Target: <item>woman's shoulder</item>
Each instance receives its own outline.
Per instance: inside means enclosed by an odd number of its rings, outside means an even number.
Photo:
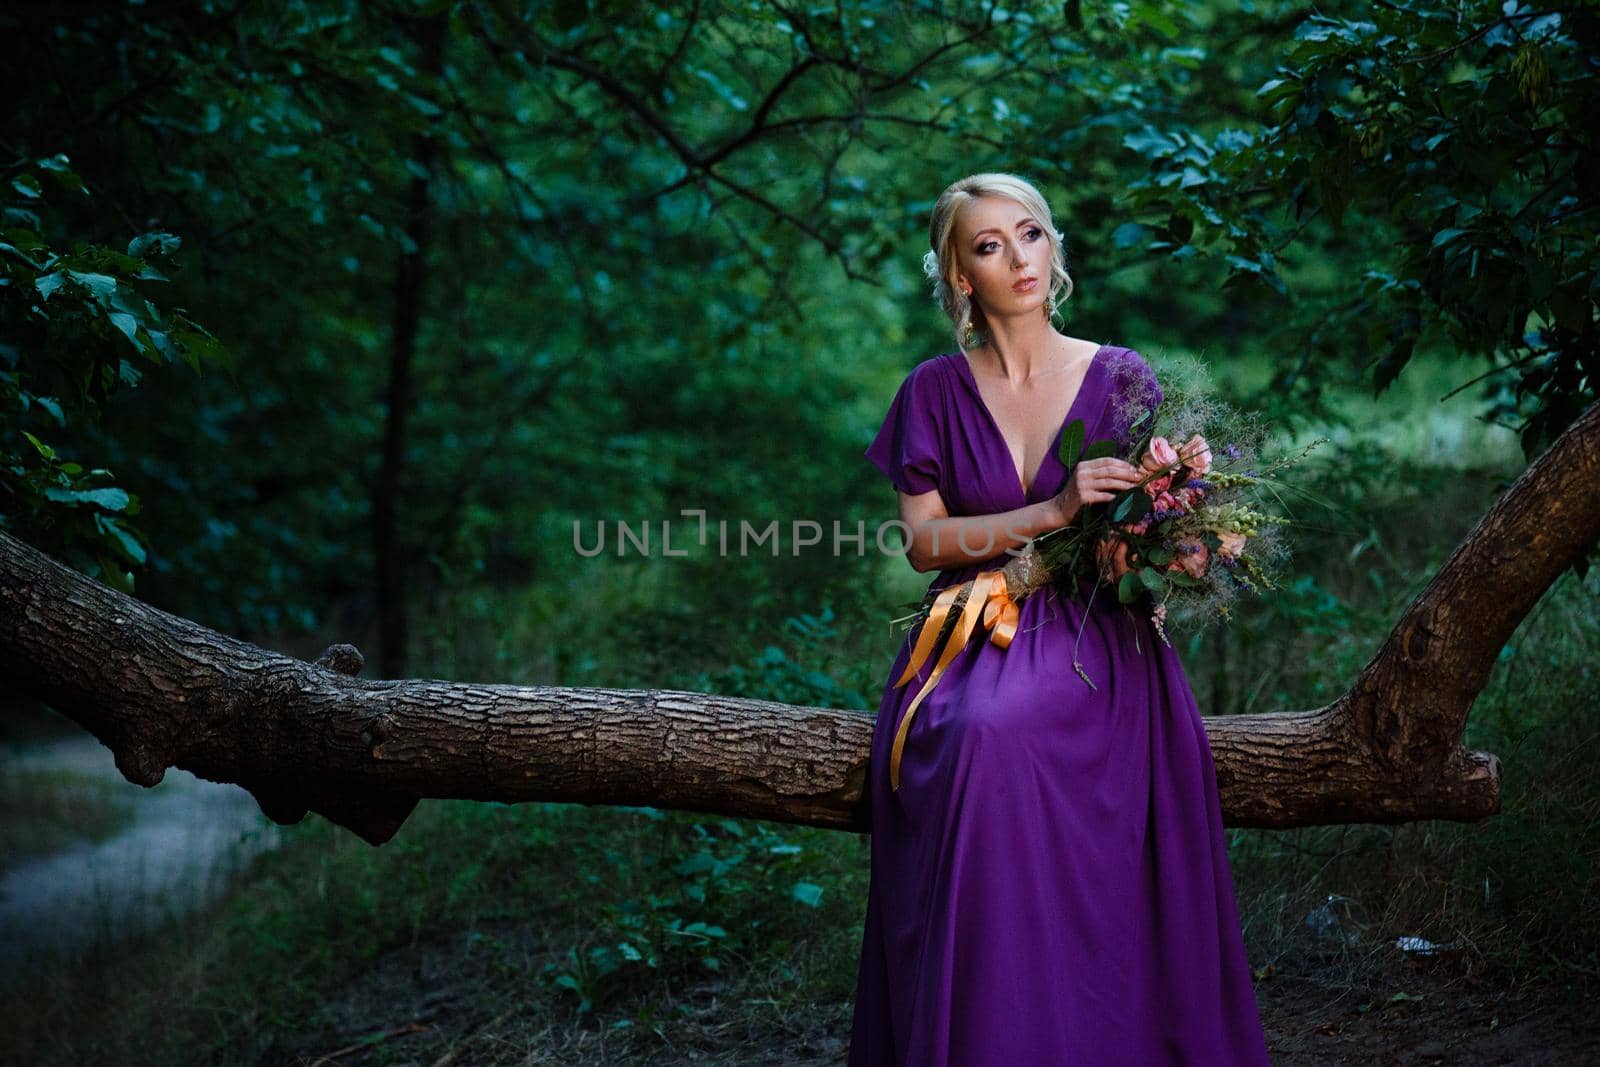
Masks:
[[[953,361],[966,358],[959,352],[943,352],[921,359],[912,369],[911,373],[919,375],[929,379],[942,379],[956,369]]]
[[[1108,380],[1116,393],[1146,393],[1158,388],[1156,371],[1137,349],[1128,346],[1108,345],[1105,357],[1105,368]]]
[[[1149,369],[1149,365],[1140,352],[1135,347],[1113,344],[1106,344],[1104,357],[1107,368],[1119,373],[1140,373]]]
[[[1163,393],[1154,369],[1134,347],[1108,346],[1111,350],[1105,356],[1106,383],[1105,396],[1106,414],[1101,433],[1125,445],[1130,441],[1132,427],[1144,413],[1159,407],[1163,399]]]
[[[925,399],[931,399],[944,393],[957,369],[952,366],[951,360],[963,358],[960,353],[941,353],[921,359],[906,372],[901,387],[901,391]]]

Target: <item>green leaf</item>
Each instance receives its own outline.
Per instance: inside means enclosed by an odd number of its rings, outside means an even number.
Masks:
[[[201,361],[215,359],[227,366],[231,365],[229,353],[212,335],[196,324],[190,323],[184,326],[178,326],[171,332],[183,349],[183,358],[197,373],[201,371]]]
[[[710,925],[703,922],[695,922],[686,925],[679,931],[682,935],[715,939],[726,937],[726,930],[718,926]]]
[[[30,199],[37,199],[42,195],[42,189],[40,183],[34,175],[28,173],[24,173],[13,179],[12,186],[20,194]]]
[[[1148,514],[1153,506],[1153,502],[1150,497],[1142,488],[1135,487],[1120,491],[1111,503],[1109,517],[1113,523],[1133,523]]]
[[[124,312],[110,312],[108,318],[129,340],[140,353],[144,352],[146,347],[137,337],[139,322],[131,315]]]
[[[1374,397],[1379,395],[1394,382],[1405,366],[1410,360],[1414,350],[1416,339],[1415,335],[1403,336],[1391,347],[1390,351],[1377,361],[1373,368]]]
[[[1140,595],[1144,588],[1143,583],[1135,572],[1130,571],[1122,576],[1118,584],[1117,593],[1119,602],[1126,604],[1131,603]]]
[[[1135,11],[1140,19],[1163,36],[1169,39],[1177,37],[1181,31],[1178,25],[1162,8],[1160,4],[1152,3],[1141,3],[1135,5]]]
[[[713,87],[722,98],[734,109],[742,112],[748,109],[748,102],[719,79],[710,69],[701,68],[694,71],[695,75],[699,77]]]
[[[30,255],[47,249],[46,245],[35,231],[22,227],[7,227],[0,230],[0,236],[13,243],[16,247]]]
[[[1138,132],[1124,135],[1122,143],[1126,147],[1149,159],[1163,158],[1171,155],[1177,150],[1183,148],[1183,141],[1175,135],[1166,133],[1146,125]]]
[[[164,232],[152,231],[136,237],[127,246],[127,255],[138,258],[147,258],[151,256],[165,257],[176,253],[181,246],[182,240],[176,235]]]
[[[718,870],[721,865],[715,857],[704,851],[699,851],[685,857],[672,867],[673,872],[680,875],[689,875]]]
[[[143,545],[114,517],[101,518],[100,526],[117,541],[127,557],[140,565],[146,562],[147,556]]]
[[[1146,241],[1152,231],[1150,227],[1144,224],[1136,222],[1127,222],[1117,227],[1112,234],[1112,241],[1115,248],[1123,250],[1138,247]]]
[[[65,273],[75,281],[89,289],[98,302],[106,305],[116,293],[117,281],[114,277],[101,273],[70,270]]]
[[[1163,572],[1153,567],[1142,567],[1136,572],[1146,589],[1154,593],[1162,592],[1166,584],[1163,576]]]
[[[814,908],[820,906],[823,894],[823,888],[815,884],[803,881],[797,883],[792,887],[791,896],[801,903]]]
[[[51,486],[45,488],[44,494],[47,499],[69,504],[88,504],[114,511],[120,511],[126,509],[129,503],[129,494],[121,488],[73,489],[65,489]]]
[[[407,92],[403,94],[414,108],[425,117],[432,118],[437,117],[443,113],[441,108],[430,100],[413,93]]]
[[[33,396],[33,402],[48,412],[56,421],[58,425],[65,426],[65,421],[63,411],[59,404],[54,398],[46,396]]]
[[[55,454],[54,449],[43,443],[31,433],[24,429],[23,434],[33,445],[42,458],[49,460],[54,458]]]
[[[1085,432],[1085,422],[1081,418],[1072,420],[1063,430],[1058,446],[1058,458],[1069,471],[1078,460]]]
[[[43,170],[50,174],[57,183],[69,191],[87,195],[88,191],[80,176],[71,170],[66,156],[59,153],[53,156],[36,160],[36,164]]]

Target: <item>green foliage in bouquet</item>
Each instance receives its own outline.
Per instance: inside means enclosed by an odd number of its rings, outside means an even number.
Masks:
[[[1148,594],[1155,602],[1152,614],[1163,637],[1168,605],[1196,628],[1228,615],[1230,601],[1242,591],[1260,592],[1276,588],[1287,547],[1278,529],[1291,521],[1267,509],[1269,495],[1280,504],[1293,487],[1274,476],[1323,440],[1319,439],[1295,456],[1262,461],[1265,432],[1256,416],[1234,409],[1211,393],[1204,365],[1187,358],[1164,369],[1159,403],[1149,391],[1131,390],[1118,399],[1117,419],[1129,431],[1119,440],[1105,439],[1083,446],[1084,426],[1078,419],[1063,432],[1058,456],[1070,472],[1078,462],[1115,455],[1141,468],[1142,479],[1107,502],[1086,506],[1071,524],[1040,536],[1033,542],[1053,582],[1065,592],[1095,594],[1101,584],[1110,586],[1120,603],[1128,606]]]

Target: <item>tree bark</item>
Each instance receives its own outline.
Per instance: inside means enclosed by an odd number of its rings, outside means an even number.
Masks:
[[[0,670],[21,688],[73,718],[110,747],[127,779],[151,787],[174,764],[207,779],[243,784],[276,822],[293,822],[312,810],[378,844],[390,839],[421,797],[653,806],[863,831],[869,827],[862,803],[872,726],[862,713],[676,691],[527,687],[425,680],[362,681],[360,652],[337,644],[312,664],[253,646],[128,598],[0,532]],[[1467,713],[1504,643],[1546,589],[1600,533],[1600,405],[1593,405],[1525,471],[1449,558],[1344,695],[1318,710],[1206,718],[1227,824],[1276,828],[1323,823],[1482,818],[1499,810],[1500,766],[1495,755],[1461,748]]]

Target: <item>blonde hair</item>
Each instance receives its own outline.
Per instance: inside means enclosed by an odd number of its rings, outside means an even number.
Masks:
[[[970,323],[982,338],[987,336],[987,325],[980,310],[955,282],[957,271],[957,255],[953,235],[955,222],[961,209],[977,197],[1004,197],[1018,203],[1038,221],[1045,232],[1050,248],[1050,275],[1046,307],[1059,311],[1073,291],[1074,284],[1066,269],[1062,234],[1055,230],[1049,207],[1035,186],[1023,178],[1008,173],[984,172],[963,177],[946,188],[934,205],[929,226],[930,251],[923,258],[924,272],[934,284],[933,295],[953,324],[957,348],[965,353],[964,336]]]

